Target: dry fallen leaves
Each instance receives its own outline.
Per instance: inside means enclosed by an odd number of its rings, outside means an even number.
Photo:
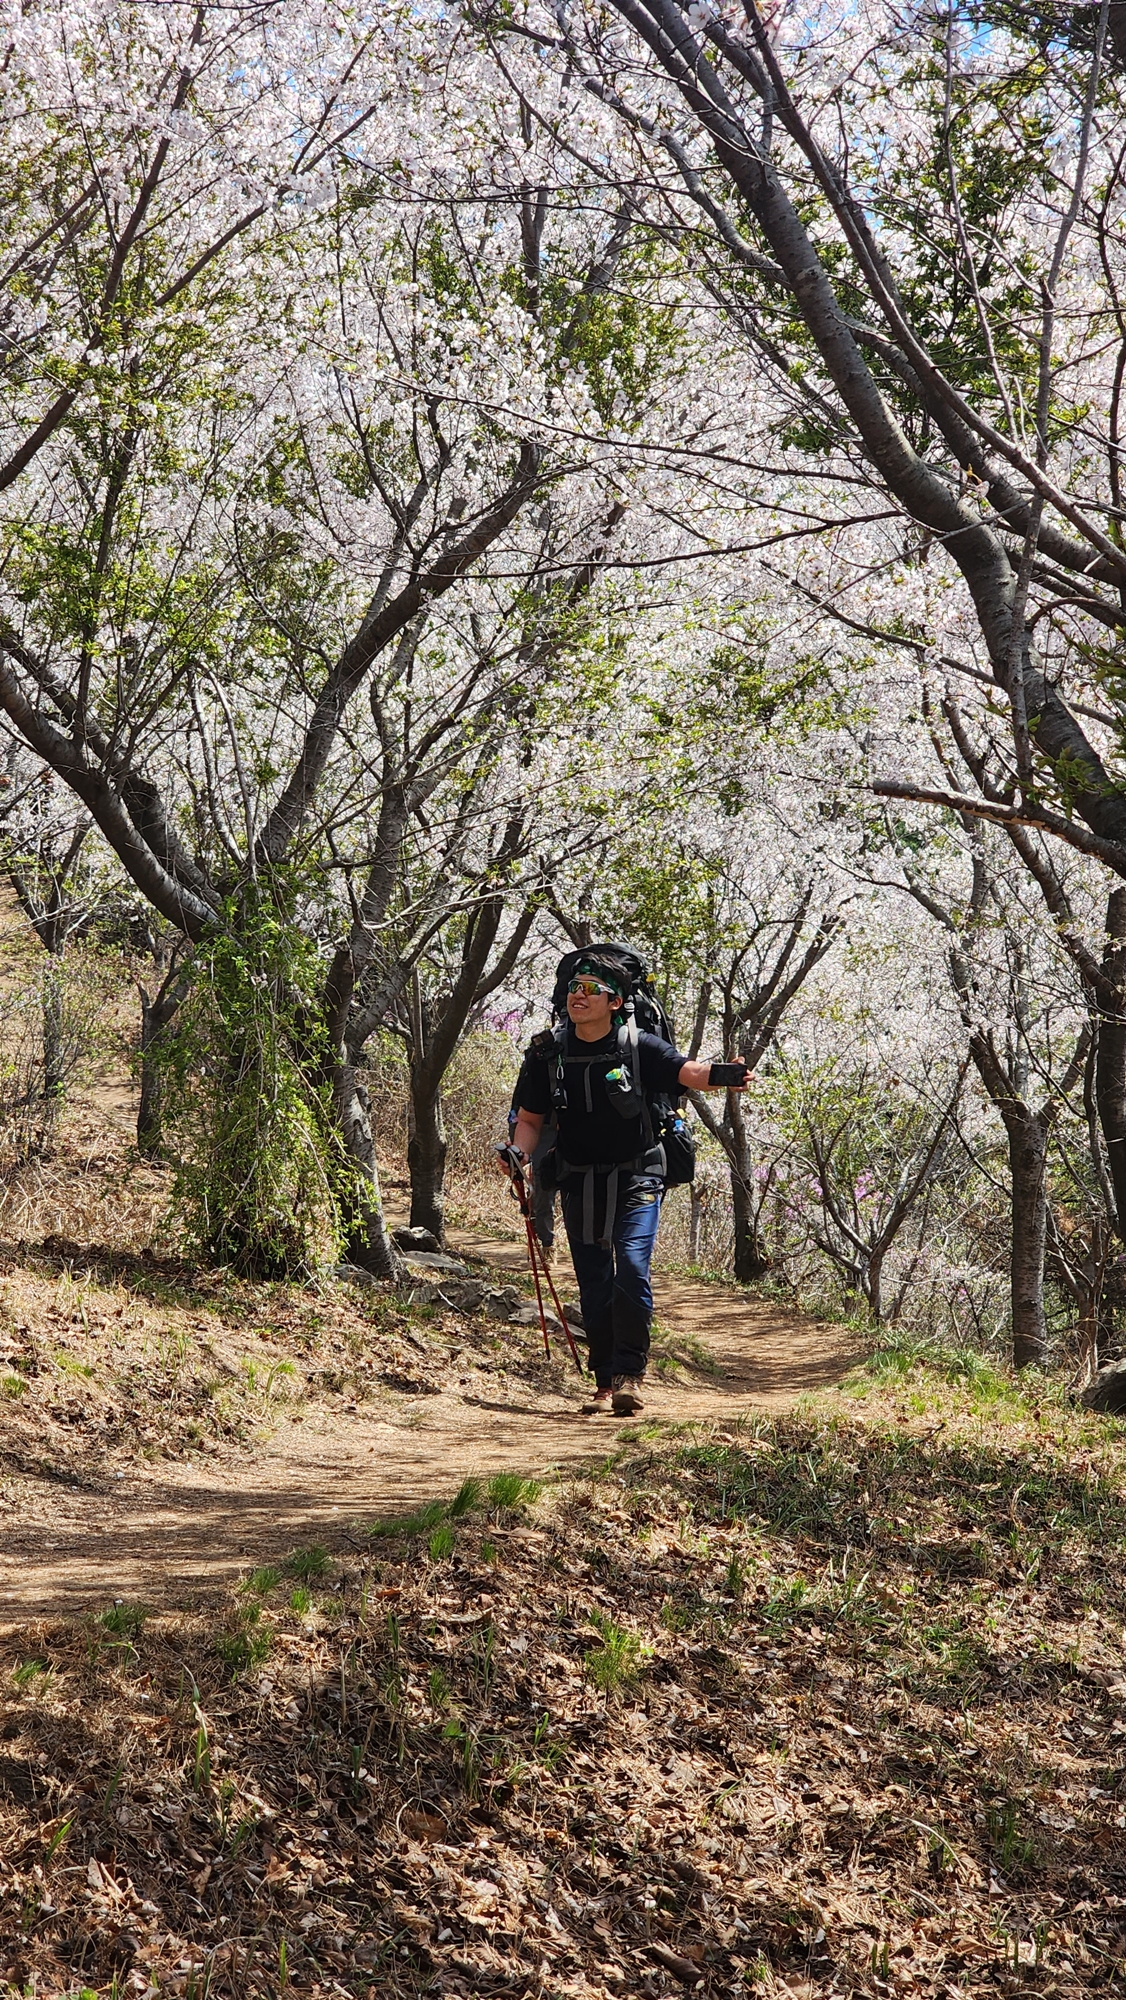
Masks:
[[[0,1969],[15,1991],[169,1991],[200,1996],[499,1994],[587,1996],[671,1993],[1082,1994],[1120,1981],[1126,1944],[1126,1828],[1120,1578],[1105,1554],[1126,1538],[1114,1437],[1097,1453],[1017,1424],[922,1426],[907,1403],[876,1402],[850,1420],[809,1418],[629,1450],[599,1478],[560,1488],[539,1505],[533,1534],[468,1514],[441,1560],[428,1558],[426,1536],[349,1546],[299,1615],[281,1585],[260,1598],[267,1667],[232,1675],[215,1650],[216,1635],[239,1629],[240,1610],[152,1617],[124,1649],[103,1644],[94,1626],[39,1625],[8,1649],[0,1708]]]

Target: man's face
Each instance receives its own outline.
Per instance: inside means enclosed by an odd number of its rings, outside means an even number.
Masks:
[[[567,1000],[567,1010],[570,1019],[577,1024],[606,1035],[611,1029],[613,1012],[621,1006],[620,994],[596,973],[576,973],[570,983]]]

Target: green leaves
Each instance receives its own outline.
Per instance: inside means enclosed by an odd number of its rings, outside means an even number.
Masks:
[[[176,1160],[174,1203],[192,1242],[237,1271],[271,1277],[295,1275],[336,1259],[347,1216],[350,1185],[334,1123],[327,1075],[328,1042],[317,1000],[323,969],[315,945],[296,927],[281,898],[250,890],[224,909],[226,928],[211,935],[193,960],[194,983],[161,1058],[170,1083],[168,1129]]]

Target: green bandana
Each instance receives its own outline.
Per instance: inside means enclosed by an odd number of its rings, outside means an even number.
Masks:
[[[620,978],[593,960],[582,959],[575,968],[575,976],[587,976],[597,979],[604,985],[612,989],[620,1001],[623,998]]]

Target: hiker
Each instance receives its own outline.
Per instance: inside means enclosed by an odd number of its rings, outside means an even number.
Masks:
[[[525,1056],[516,1091],[517,1117],[511,1140],[514,1150],[532,1170],[537,1190],[557,1189],[578,1285],[595,1393],[583,1413],[631,1416],[640,1413],[652,1318],[650,1267],[665,1186],[692,1178],[692,1143],[674,1107],[684,1089],[746,1088],[751,1073],[747,1064],[688,1060],[674,1048],[666,1017],[650,990],[642,961],[624,945],[600,945],[568,953],[558,968],[554,1005],[567,1021],[535,1037]]]

